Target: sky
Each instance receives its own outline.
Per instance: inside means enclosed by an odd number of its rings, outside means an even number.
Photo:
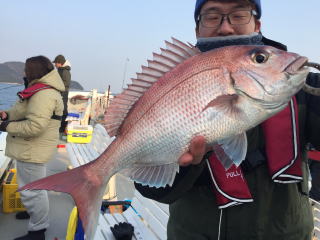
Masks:
[[[27,58],[38,55],[43,55],[53,60],[56,55],[63,54],[72,64],[72,80],[78,81],[86,90],[97,89],[101,92],[106,91],[109,85],[112,92],[117,93],[130,82],[130,78],[136,78],[136,72],[141,72],[141,65],[147,65],[147,59],[152,59],[152,52],[159,52],[160,47],[164,47],[164,41],[174,37],[185,42],[196,43],[193,15],[195,0],[56,0],[52,1],[44,0],[0,0],[0,63],[11,61],[20,61],[25,62]],[[320,39],[319,17],[320,13],[320,0],[262,0],[262,32],[267,37],[281,42],[287,45],[289,50],[308,57],[312,61],[320,63],[320,53],[319,49]]]

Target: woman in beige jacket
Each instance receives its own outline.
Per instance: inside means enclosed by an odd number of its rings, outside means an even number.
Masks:
[[[59,130],[61,118],[63,110],[63,104],[60,92],[65,90],[64,85],[58,73],[48,58],[41,56],[26,59],[25,72],[27,87],[25,90],[18,93],[19,101],[10,109],[6,111],[0,111],[0,117],[3,120],[0,125],[0,131],[8,131],[6,149],[6,155],[11,158],[17,160],[17,174],[19,187],[46,176],[46,170],[45,163],[50,160],[56,150],[59,138]],[[30,217],[28,229],[28,234],[22,237],[16,238],[16,240],[45,240],[45,231],[49,224],[48,218],[49,208],[48,197],[46,191],[25,191],[20,193],[22,201],[28,212],[16,214],[17,219]]]

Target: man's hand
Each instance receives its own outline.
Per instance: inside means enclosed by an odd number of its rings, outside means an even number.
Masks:
[[[206,141],[204,137],[202,136],[197,136],[192,139],[190,144],[189,151],[185,153],[180,157],[178,161],[180,166],[187,166],[191,164],[196,165],[200,163],[203,158],[203,157],[207,151],[206,146]]]

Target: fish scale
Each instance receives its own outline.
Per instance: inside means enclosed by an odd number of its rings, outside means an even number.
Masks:
[[[226,169],[232,164],[239,165],[245,157],[247,149],[246,131],[282,110],[294,94],[301,89],[309,70],[304,66],[307,59],[293,53],[288,53],[272,47],[264,46],[231,46],[217,49],[204,53],[174,38],[172,43],[166,43],[168,49],[162,49],[161,54],[153,54],[154,59],[148,61],[148,66],[143,66],[142,71],[124,91],[113,99],[106,113],[105,126],[110,136],[117,137],[97,159],[83,166],[39,180],[25,186],[19,190],[36,189],[43,189],[66,192],[73,196],[86,233],[86,239],[93,240],[102,196],[107,183],[113,174],[121,171],[132,179],[145,185],[160,187],[172,184],[176,174],[179,170],[178,160],[181,155],[188,150],[190,142],[194,136],[204,136],[208,144],[219,150],[217,156]],[[265,61],[259,63],[254,60],[257,56]]]

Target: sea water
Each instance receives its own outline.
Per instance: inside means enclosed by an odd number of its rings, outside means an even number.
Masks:
[[[9,109],[18,99],[17,92],[18,92],[24,89],[24,86],[22,85],[14,84],[0,83],[0,111]]]

